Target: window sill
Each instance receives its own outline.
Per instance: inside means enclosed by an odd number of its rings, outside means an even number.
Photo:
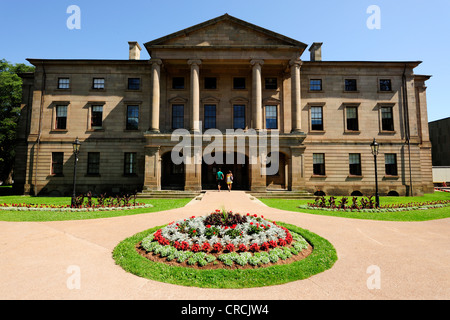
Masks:
[[[306,92],[311,93],[325,93],[325,91],[323,90],[309,90]]]
[[[327,178],[327,175],[321,175],[313,174],[311,177],[311,179],[316,179],[320,178],[318,179],[323,178]]]
[[[396,134],[396,133],[395,129],[394,131],[383,131],[383,130],[379,132],[379,134],[384,135],[392,135]]]
[[[126,89],[125,92],[136,92],[141,93],[142,91],[142,89]]]
[[[140,132],[140,130],[138,129],[124,129],[123,132]]]
[[[343,93],[360,93],[360,91],[359,90],[353,91],[351,91],[343,90]]]
[[[105,89],[98,89],[92,88],[88,90],[90,91],[88,92],[107,92],[107,90]]]
[[[361,179],[364,177],[361,175],[349,175],[348,174],[347,179]]]
[[[101,175],[99,174],[86,174],[83,176],[88,177],[101,177]]]
[[[357,135],[361,133],[361,131],[357,130],[354,131],[350,130],[346,130],[345,129],[344,134],[353,134]]]
[[[49,132],[52,134],[57,134],[66,133],[69,131],[66,129],[53,129]]]
[[[324,130],[311,130],[310,129],[309,134],[323,134],[327,132]]]
[[[383,178],[383,180],[395,180],[399,179],[399,176],[397,175],[385,175]]]

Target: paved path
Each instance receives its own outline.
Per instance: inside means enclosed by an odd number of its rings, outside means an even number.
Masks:
[[[283,211],[266,207],[257,201],[253,201],[243,192],[212,191],[206,193],[201,201],[194,201],[182,208],[161,212],[122,217],[92,220],[53,222],[0,222],[0,299],[206,299],[280,300],[297,299],[450,299],[450,219],[421,222],[383,222],[331,217]],[[245,289],[205,289],[172,285],[144,279],[125,272],[121,267],[115,265],[111,252],[120,241],[143,230],[192,215],[204,215],[223,207],[234,212],[263,214],[267,218],[294,224],[311,231],[329,240],[337,249],[338,259],[333,268],[308,279],[270,287]],[[73,270],[79,270],[81,288],[68,289]],[[377,269],[380,273],[380,288],[369,289],[367,283],[374,284],[372,280]]]

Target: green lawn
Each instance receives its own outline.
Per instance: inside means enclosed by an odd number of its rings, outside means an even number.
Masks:
[[[24,211],[0,210],[0,221],[52,221],[75,220],[93,219],[131,215],[168,210],[185,206],[191,199],[184,198],[186,199],[138,199],[136,202],[150,204],[154,207],[125,210],[106,211],[84,212],[64,212],[40,211]],[[22,196],[0,196],[0,203],[32,204],[63,205],[71,204],[71,197],[44,197]]]
[[[381,213],[359,212],[346,212],[317,210],[313,210],[298,208],[299,205],[304,205],[315,200],[302,200],[280,199],[276,199],[260,198],[262,202],[270,207],[288,211],[309,213],[312,214],[333,216],[340,217],[360,219],[380,220],[391,221],[423,221],[446,218],[450,217],[450,207],[424,210],[418,210],[398,212]],[[421,202],[441,200],[450,200],[450,193],[442,192],[435,192],[435,193],[417,197],[380,197],[380,204],[383,205],[414,202]],[[338,200],[342,197],[335,197]]]

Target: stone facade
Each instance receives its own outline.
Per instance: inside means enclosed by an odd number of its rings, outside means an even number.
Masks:
[[[82,143],[77,170],[77,191],[91,192],[178,189],[197,191],[207,188],[215,188],[214,172],[220,167],[234,171],[236,188],[255,191],[272,189],[319,191],[334,195],[357,193],[374,194],[374,161],[369,145],[375,137],[381,145],[378,164],[380,194],[396,193],[400,194],[432,192],[431,149],[428,130],[425,81],[430,77],[413,74],[420,62],[342,62],[322,61],[321,43],[315,43],[310,47],[311,61],[304,61],[300,58],[307,48],[305,44],[227,15],[222,16],[144,44],[151,57],[151,60],[140,60],[140,45],[129,41],[129,60],[56,60],[28,59],[36,68],[35,73],[24,75],[22,114],[17,152],[15,184],[25,193],[40,194],[72,194],[74,158],[71,145],[77,136]],[[244,149],[208,150],[209,136],[203,137],[199,152],[212,155],[227,150],[231,159],[242,158],[244,163],[210,164],[194,161],[179,165],[174,164],[170,156],[172,150],[179,142],[171,139],[175,128],[184,128],[190,132],[190,139],[212,127],[223,133],[228,129],[242,128],[246,132],[277,134],[279,148],[266,150],[279,156],[279,169],[276,174],[264,175],[266,153],[253,153],[248,139]],[[194,152],[183,155],[194,160]]]

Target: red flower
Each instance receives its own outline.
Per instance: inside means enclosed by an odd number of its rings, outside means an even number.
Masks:
[[[220,252],[222,249],[222,245],[219,243],[215,243],[213,247],[213,250],[217,252]]]
[[[173,245],[174,248],[179,249],[181,245],[180,244],[178,241],[175,241],[175,243]]]
[[[202,247],[202,251],[207,252],[210,250],[211,246],[208,242],[204,242],[206,243],[203,243]]]
[[[211,225],[208,225],[205,227],[210,228],[211,228]]]
[[[198,252],[200,249],[200,248],[199,244],[193,244],[192,248],[190,249],[194,252]]]
[[[283,246],[287,245],[286,244],[286,241],[285,240],[280,238],[278,241],[278,245]]]
[[[227,244],[225,249],[230,252],[233,252],[235,248],[233,244],[232,243],[228,243],[230,244]]]
[[[273,248],[277,247],[277,242],[273,240],[269,241],[269,245],[272,249]]]
[[[257,243],[253,243],[250,247],[250,251],[255,252],[259,251],[260,248],[259,247]]]
[[[240,244],[239,247],[239,251],[243,252],[247,251],[247,246],[243,244]]]
[[[270,247],[269,243],[268,242],[264,242],[261,246],[260,249],[266,251],[268,251]]]
[[[181,249],[183,250],[187,250],[189,248],[189,244],[185,241],[184,240],[181,244]]]

